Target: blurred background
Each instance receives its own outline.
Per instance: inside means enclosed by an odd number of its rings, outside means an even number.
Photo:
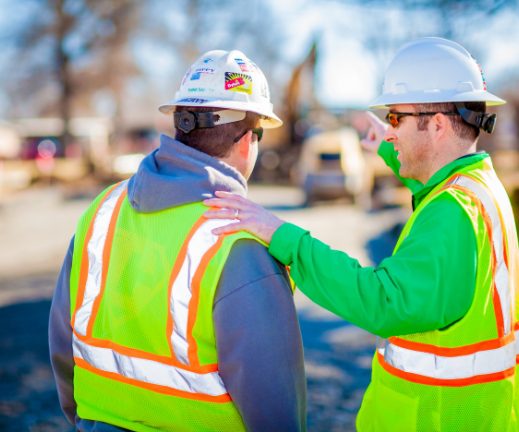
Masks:
[[[363,150],[358,142],[368,128],[362,113],[381,88],[386,65],[401,44],[421,36],[444,36],[463,44],[482,66],[489,90],[509,102],[495,109],[499,117],[494,135],[481,137],[480,147],[489,151],[518,213],[519,189],[519,5],[517,0],[402,0],[398,1],[376,0],[115,0],[0,0],[0,265],[0,430],[61,431],[70,429],[61,415],[48,360],[47,320],[54,283],[77,220],[90,201],[106,184],[132,175],[143,156],[157,146],[159,133],[172,133],[172,120],[158,112],[157,106],[172,98],[187,67],[203,52],[213,49],[240,49],[259,65],[268,79],[276,113],[284,120],[284,127],[266,132],[249,195],[287,219],[311,230],[314,235],[358,258],[362,264],[373,265],[389,254],[409,212],[410,195],[395,180],[378,157]],[[369,378],[373,337],[320,309],[298,293],[296,299],[303,335],[309,387],[309,429],[317,431],[354,430],[354,418]]]

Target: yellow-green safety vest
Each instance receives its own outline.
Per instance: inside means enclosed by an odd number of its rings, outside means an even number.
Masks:
[[[477,245],[477,267],[475,293],[471,306],[463,318],[444,329],[391,338],[379,341],[373,362],[372,380],[365,395],[357,420],[358,431],[442,431],[486,431],[506,432],[519,430],[519,398],[517,392],[519,376],[517,369],[519,350],[518,302],[519,278],[519,258],[516,227],[508,197],[489,160],[485,159],[461,170],[437,186],[418,207],[404,228],[396,245],[395,252],[412,230],[413,223],[427,205],[445,194],[449,194],[458,201],[472,222]]]
[[[246,428],[219,374],[213,319],[213,302],[219,278],[233,243],[238,239],[255,237],[243,232],[225,236],[214,236],[210,230],[228,224],[229,220],[207,220],[202,215],[206,209],[200,202],[150,213],[135,212],[126,197],[127,181],[113,186],[99,196],[81,218],[76,232],[70,282],[71,308],[71,324],[73,331],[74,379],[74,396],[79,417],[103,422],[136,431],[240,431]]]

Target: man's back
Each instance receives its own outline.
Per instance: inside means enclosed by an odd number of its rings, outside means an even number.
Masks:
[[[214,268],[214,259],[204,263],[214,291],[207,299],[203,281],[201,289],[194,293],[199,306],[205,305],[205,309],[191,309],[186,320],[188,363],[193,360],[200,367],[216,364],[225,388],[248,428],[252,430],[280,429],[287,430],[304,430],[305,389],[301,342],[289,285],[284,270],[269,257],[264,247],[253,240],[239,240],[235,246],[230,247],[220,275]],[[164,136],[161,148],[144,161],[139,172],[129,183],[127,200],[123,205],[122,230],[115,236],[121,256],[115,262],[120,275],[130,275],[129,281],[140,280],[141,285],[158,278],[149,267],[160,268],[160,253],[153,255],[153,248],[144,247],[144,260],[132,261],[132,254],[126,247],[134,242],[134,252],[138,254],[138,245],[143,241],[150,242],[149,235],[132,229],[134,219],[155,220],[154,214],[161,215],[170,212],[172,226],[166,227],[164,233],[151,240],[163,244],[154,251],[166,250],[169,242],[174,246],[176,232],[184,232],[184,239],[177,241],[177,248],[187,240],[189,227],[196,223],[196,218],[175,222],[175,215],[183,212],[222,184],[238,190],[245,189],[240,179],[228,166]],[[117,304],[116,309],[122,309],[126,300],[117,300],[117,275],[107,279],[114,294],[111,301],[98,309],[108,330],[114,323],[111,306]],[[144,319],[139,327],[131,317],[126,317],[126,323],[131,323],[134,332],[121,331],[128,340],[140,339],[142,347],[158,335],[138,335],[145,326],[150,331],[153,326]],[[175,337],[182,339],[181,323],[183,314],[180,310],[168,325],[172,330],[171,345],[177,361],[182,357],[182,342],[175,343]],[[180,416],[186,430],[196,430],[204,418],[204,414],[191,416],[187,407]],[[156,292],[162,297],[163,309],[155,313],[153,320],[159,328],[164,324],[167,302],[163,287]],[[77,425],[86,430],[91,430],[96,424],[88,420],[103,420],[87,414]],[[147,420],[135,417],[134,423],[111,423],[130,428]],[[130,393],[134,390],[136,377],[130,377],[131,383],[124,384]],[[155,295],[147,298],[148,306],[154,302],[160,304]],[[59,349],[55,349],[54,366],[58,363]],[[141,286],[141,299],[146,297],[146,286]],[[155,342],[167,347],[167,337]],[[125,312],[121,310],[117,324],[121,324]],[[143,399],[137,397],[135,413]],[[166,279],[174,274],[175,269],[169,269]],[[91,327],[101,332],[102,323]],[[220,430],[230,430],[222,421]],[[163,238],[166,231],[172,234],[170,239]],[[103,400],[103,396],[97,395],[97,403]],[[200,356],[193,355],[193,345]],[[66,285],[67,276],[63,276],[62,284]],[[55,314],[60,307],[56,304],[53,308]],[[165,398],[152,396],[152,401]],[[53,344],[53,335],[51,331],[51,349]],[[54,334],[54,339],[60,339],[60,335]],[[72,397],[62,393],[64,399]],[[74,248],[74,254],[82,253]],[[157,284],[164,287],[163,281]]]

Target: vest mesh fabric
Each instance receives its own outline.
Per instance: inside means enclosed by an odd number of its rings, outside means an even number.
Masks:
[[[358,431],[453,431],[482,431],[509,432],[519,430],[519,401],[516,384],[518,380],[517,373],[511,375],[491,382],[477,382],[469,385],[439,384],[434,385],[422,383],[410,374],[393,372],[383,364],[385,357],[375,354],[373,364],[372,381],[366,392],[357,420]],[[442,194],[448,194],[456,199],[465,210],[474,227],[478,248],[478,270],[474,300],[467,314],[459,321],[445,329],[400,337],[401,341],[443,348],[456,348],[491,340],[497,340],[499,336],[495,310],[501,310],[495,303],[494,289],[491,266],[492,245],[479,206],[460,189],[449,189],[448,179],[437,187],[416,210],[403,231],[395,250],[397,250],[401,242],[411,231],[413,222],[419,215],[422,208],[434,199],[442,199]],[[503,207],[499,210],[505,217],[505,242],[508,241],[508,264],[511,278],[517,277],[517,270],[510,261],[517,262],[517,237],[502,187],[488,162],[483,161],[458,172],[484,184],[488,181],[492,186],[488,190],[497,195],[496,201]],[[517,322],[517,310],[511,318]]]
[[[228,236],[216,244],[215,254],[210,256],[210,264],[202,275],[198,288],[199,294],[189,308],[195,308],[192,341],[203,348],[199,354],[195,351],[196,364],[183,365],[171,355],[168,333],[169,299],[173,267],[190,231],[206,209],[202,204],[191,204],[150,214],[136,213],[125,198],[121,205],[109,251],[105,286],[101,290],[99,305],[93,308],[95,318],[90,334],[85,338],[86,342],[104,346],[143,358],[152,357],[202,374],[208,368],[217,370],[217,356],[212,319],[212,305],[219,277],[231,248],[237,239],[254,237],[245,233],[238,233]],[[232,401],[213,400],[205,395],[164,392],[161,387],[145,388],[137,382],[92,368],[85,361],[75,366],[74,381],[74,393],[79,417],[99,421],[137,431],[167,430],[182,431],[237,431],[245,429],[242,420]],[[77,229],[71,275],[71,312],[73,317],[77,302],[82,300],[77,291],[81,281],[81,267],[89,227],[103,196],[111,192],[106,190],[86,212]],[[173,327],[177,317],[173,317]]]

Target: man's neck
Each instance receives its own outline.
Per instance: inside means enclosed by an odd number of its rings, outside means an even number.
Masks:
[[[445,144],[432,165],[428,177],[420,180],[425,185],[433,175],[445,166],[462,157],[467,156],[476,152],[477,144],[477,140],[471,143],[462,140],[458,140]]]

